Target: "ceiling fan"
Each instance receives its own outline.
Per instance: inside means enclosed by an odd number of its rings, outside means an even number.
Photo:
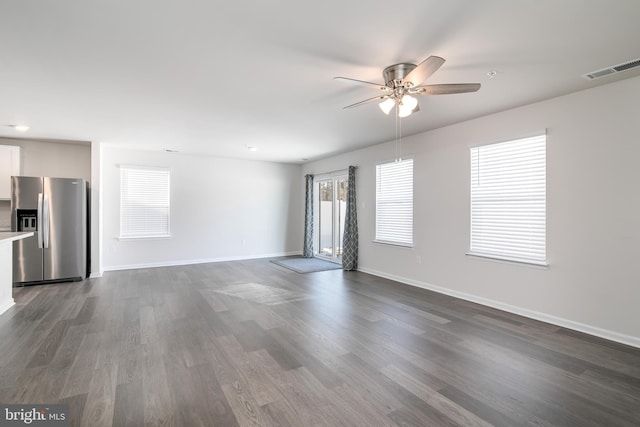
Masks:
[[[373,101],[380,101],[379,105],[382,111],[388,115],[394,107],[398,106],[398,117],[406,117],[415,112],[419,111],[419,106],[415,95],[437,95],[476,92],[482,86],[478,83],[467,83],[420,85],[444,64],[445,60],[437,56],[430,56],[418,65],[407,63],[400,63],[389,66],[383,70],[384,84],[375,83],[337,76],[333,79],[350,83],[369,87],[380,90],[382,94],[344,107],[344,109],[354,108]]]

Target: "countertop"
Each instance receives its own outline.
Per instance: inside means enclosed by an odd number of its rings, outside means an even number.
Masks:
[[[0,244],[13,242],[13,241],[22,239],[33,235],[35,233],[31,232],[0,232]]]

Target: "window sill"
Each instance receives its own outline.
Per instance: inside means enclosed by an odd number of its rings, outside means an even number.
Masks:
[[[503,263],[507,264],[518,265],[527,267],[547,270],[549,267],[549,263],[546,261],[541,262],[524,260],[514,259],[492,255],[475,253],[471,252],[468,252],[464,255],[474,258],[485,261]]]
[[[388,241],[380,240],[375,240],[374,238],[373,243],[385,245],[390,246],[395,246],[407,248],[414,248],[413,244],[409,244],[397,242]]]
[[[169,235],[162,235],[160,236],[119,236],[118,235],[117,240],[123,241],[140,240],[164,240],[169,239],[173,236]]]

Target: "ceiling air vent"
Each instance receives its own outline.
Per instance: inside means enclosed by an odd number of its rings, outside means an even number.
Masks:
[[[640,67],[640,58],[638,59],[632,60],[624,63],[602,69],[598,70],[582,75],[582,77],[588,80],[591,80],[606,76],[607,75],[616,73],[631,69],[633,68]]]

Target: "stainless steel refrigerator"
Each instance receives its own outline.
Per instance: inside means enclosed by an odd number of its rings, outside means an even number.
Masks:
[[[14,242],[14,252],[13,281],[17,284],[24,284],[82,280],[88,275],[88,221],[87,200],[88,186],[85,180],[61,178],[12,176],[11,223],[12,231],[34,231],[34,236]]]

